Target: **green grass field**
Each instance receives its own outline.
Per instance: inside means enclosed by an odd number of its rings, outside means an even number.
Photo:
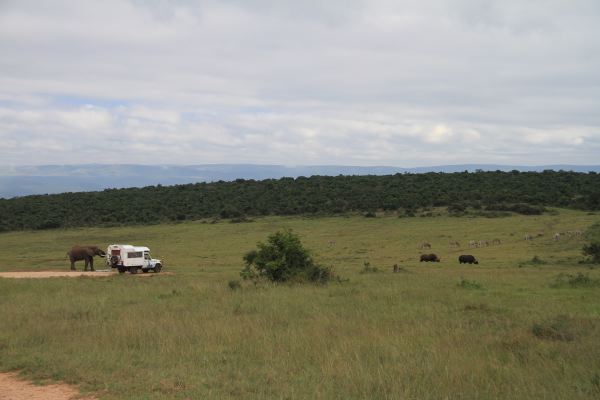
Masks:
[[[158,275],[142,279],[128,274],[103,278],[0,279],[0,370],[17,370],[35,381],[60,380],[77,384],[102,399],[298,398],[305,399],[491,399],[594,399],[600,397],[600,287],[600,270],[578,263],[586,235],[552,239],[555,232],[586,230],[600,219],[599,215],[563,210],[540,216],[495,218],[437,217],[398,218],[394,216],[305,218],[268,217],[251,223],[194,223],[134,227],[0,233],[0,271],[69,270],[65,253],[72,244],[129,243],[148,246],[174,275]],[[330,265],[346,281],[325,286],[297,285],[243,284],[241,289],[231,291],[228,282],[239,278],[243,255],[271,233],[284,228],[293,228],[321,264]],[[441,263],[418,263],[420,242],[430,242]],[[468,240],[500,240],[503,244],[468,250]],[[591,281],[570,285],[563,274],[587,274]],[[457,256],[471,253],[479,259],[480,265],[459,265]],[[379,273],[361,273],[365,260],[379,269]],[[448,244],[455,239],[463,246],[456,250]],[[404,269],[399,273],[391,273],[395,263]],[[522,239],[526,233],[535,237],[529,242]],[[103,268],[102,259],[96,258],[96,268]],[[535,255],[541,262],[530,262]]]

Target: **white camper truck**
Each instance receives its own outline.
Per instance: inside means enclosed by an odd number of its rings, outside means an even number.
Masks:
[[[150,249],[146,247],[118,244],[108,245],[106,260],[108,265],[112,268],[117,268],[120,274],[128,271],[133,274],[137,273],[139,268],[145,273],[151,270],[156,273],[160,272],[162,268],[162,260],[154,259],[150,256]]]

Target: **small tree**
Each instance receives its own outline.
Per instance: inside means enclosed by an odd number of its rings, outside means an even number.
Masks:
[[[588,245],[584,245],[582,249],[584,255],[592,257],[591,258],[591,262],[596,263],[600,263],[600,242],[593,242]]]
[[[307,281],[321,283],[325,283],[334,277],[331,269],[315,263],[308,251],[303,246],[298,236],[289,230],[277,232],[268,236],[267,243],[257,242],[257,250],[249,251],[243,258],[246,264],[240,275],[245,279],[264,277],[274,282],[297,281]]]

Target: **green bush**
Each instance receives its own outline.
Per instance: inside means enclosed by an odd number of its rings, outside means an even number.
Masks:
[[[600,242],[593,242],[591,243],[583,246],[582,250],[583,254],[590,257],[589,261],[593,263],[600,263]]]
[[[246,265],[240,274],[244,279],[265,278],[274,282],[284,282],[288,281],[326,283],[334,277],[331,268],[322,266],[314,262],[308,250],[303,247],[299,237],[290,230],[276,232],[269,236],[266,243],[257,242],[257,250],[253,250],[247,253],[243,258]]]

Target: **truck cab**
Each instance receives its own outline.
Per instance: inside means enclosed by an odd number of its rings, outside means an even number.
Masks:
[[[124,244],[113,244],[108,246],[106,260],[108,265],[112,268],[117,268],[120,274],[128,271],[133,274],[137,273],[140,268],[145,273],[151,271],[157,273],[161,271],[163,265],[161,260],[152,258],[148,247],[128,245]]]

